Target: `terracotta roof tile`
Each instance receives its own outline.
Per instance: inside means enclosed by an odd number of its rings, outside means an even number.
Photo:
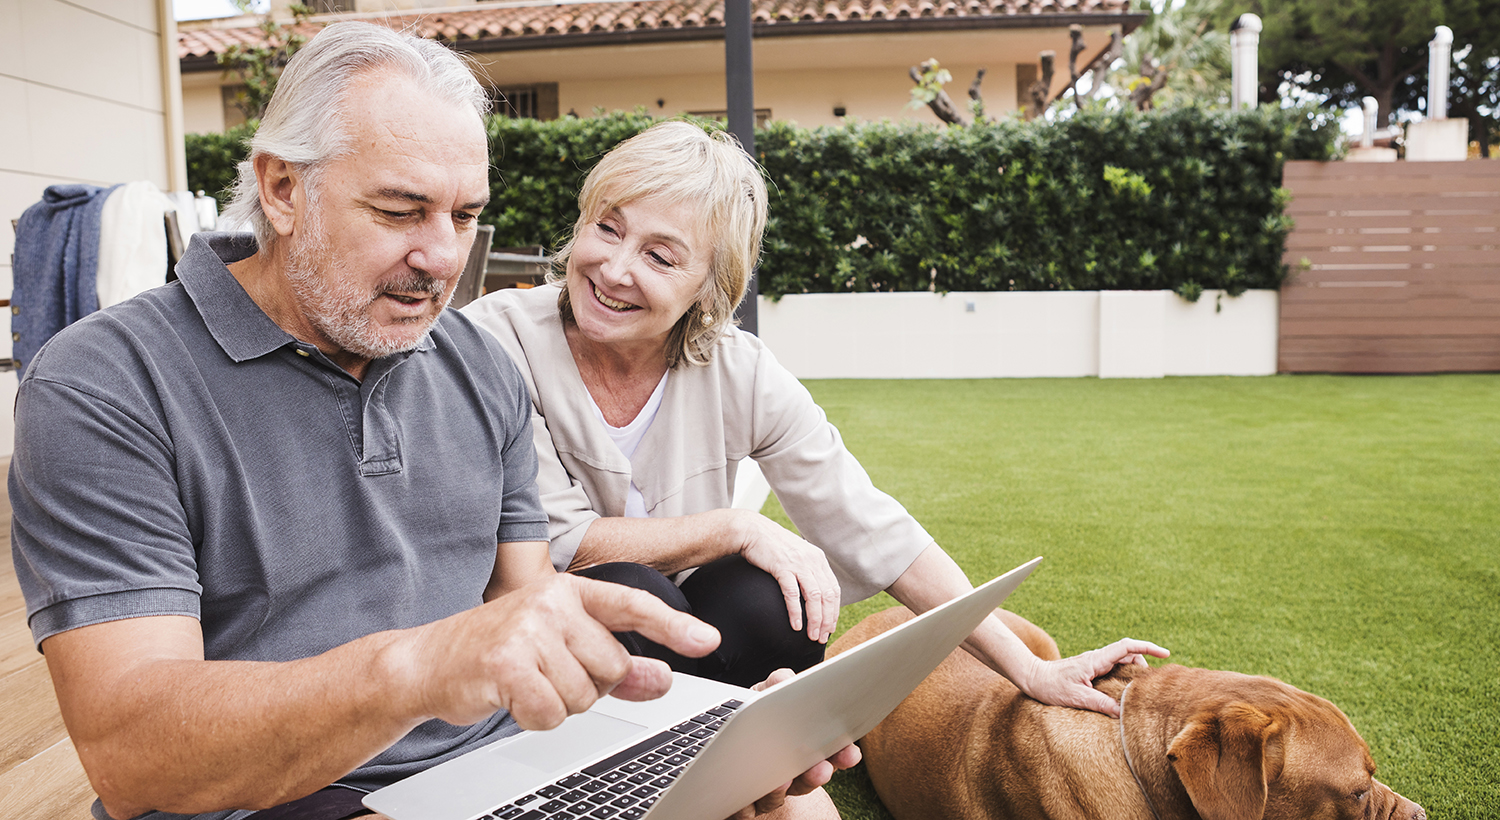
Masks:
[[[629,3],[583,2],[548,3],[526,2],[480,3],[471,8],[422,13],[413,12],[384,15],[320,15],[297,27],[300,34],[311,37],[324,25],[337,19],[367,19],[462,47],[484,41],[591,33],[714,28],[723,26],[723,0],[637,0]],[[751,0],[752,21],[768,26],[870,21],[948,18],[970,18],[998,20],[1009,17],[1040,15],[1127,15],[1129,0]],[[220,25],[184,23],[179,26],[179,57],[209,59],[233,45],[249,45],[261,42],[260,30],[254,26],[224,27]]]

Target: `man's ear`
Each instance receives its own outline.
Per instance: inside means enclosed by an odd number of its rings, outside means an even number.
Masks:
[[[299,170],[285,160],[262,153],[253,159],[260,201],[263,211],[278,235],[286,237],[291,235],[296,219],[297,206],[305,200],[305,192],[301,191],[303,178]]]
[[[1199,715],[1176,736],[1168,750],[1168,756],[1184,787],[1203,820],[1261,820],[1264,815],[1268,792],[1268,779],[1275,779],[1271,768],[1279,768],[1278,760],[1268,760],[1267,742],[1280,734],[1280,727],[1272,718],[1246,703],[1236,703],[1225,707],[1216,714],[1208,712]]]

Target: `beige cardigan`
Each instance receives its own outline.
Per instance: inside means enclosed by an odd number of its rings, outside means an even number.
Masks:
[[[933,540],[898,501],[876,488],[808,392],[754,335],[733,329],[717,343],[711,363],[701,367],[683,364],[669,374],[660,410],[631,461],[623,456],[598,420],[567,344],[557,307],[558,285],[506,290],[486,295],[462,309],[468,317],[497,336],[522,373],[533,400],[533,426],[540,467],[537,484],[550,519],[551,560],[561,571],[571,562],[589,525],[599,516],[621,517],[632,476],[651,518],[670,517],[730,507],[738,462],[753,457],[802,536],[824,550],[840,583],[844,604],[864,599],[891,585]]]

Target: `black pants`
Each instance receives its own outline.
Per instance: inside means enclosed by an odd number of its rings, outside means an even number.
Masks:
[[[633,563],[608,563],[580,570],[575,574],[645,590],[680,611],[689,613],[719,629],[722,640],[717,650],[700,659],[684,657],[633,632],[615,635],[632,655],[663,659],[673,670],[747,687],[762,681],[774,670],[785,667],[799,672],[823,660],[824,645],[791,628],[787,607],[779,586],[772,576],[738,556],[728,556],[698,568],[680,587],[654,569]]]

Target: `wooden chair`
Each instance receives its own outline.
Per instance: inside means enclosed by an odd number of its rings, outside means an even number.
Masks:
[[[494,233],[493,225],[479,225],[469,257],[450,305],[455,308],[460,308],[477,298],[484,293],[484,285]]]
[[[510,287],[532,287],[542,284],[551,263],[542,246],[493,248],[489,256],[489,267],[486,278],[486,292]]]

